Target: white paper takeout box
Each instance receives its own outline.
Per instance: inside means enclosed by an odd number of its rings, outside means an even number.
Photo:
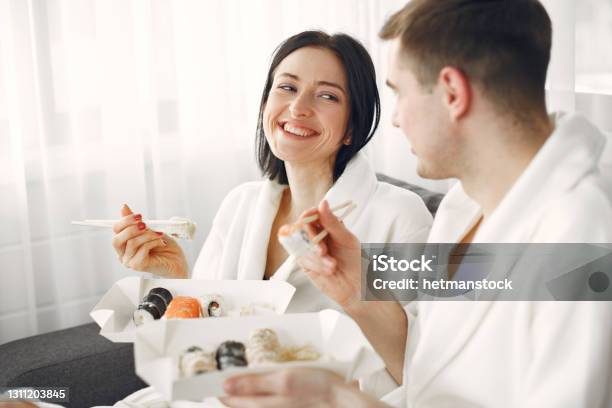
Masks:
[[[183,279],[150,279],[139,277],[126,277],[116,282],[95,306],[90,315],[101,328],[100,334],[114,342],[134,342],[136,326],[133,322],[133,313],[144,296],[154,287],[163,287],[171,291],[173,295],[190,296],[197,297],[209,294],[217,294],[222,295],[226,303],[225,308],[236,313],[243,307],[254,305],[269,305],[272,313],[280,314],[284,313],[295,291],[295,287],[284,281],[244,280],[205,280]]]
[[[223,384],[225,379],[237,374],[265,372],[292,367],[315,367],[329,369],[343,376],[347,381],[362,378],[384,368],[384,362],[373,349],[355,322],[348,317],[334,310],[330,309],[315,313],[257,316],[219,319],[175,320],[160,320],[137,328],[134,346],[135,354],[135,367],[137,375],[163,395],[168,401],[179,400],[200,401],[205,398],[224,395]],[[269,328],[277,332],[281,346],[293,346],[312,345],[323,357],[317,361],[298,361],[272,364],[264,366],[233,368],[201,374],[186,378],[181,376],[179,368],[180,354],[188,348],[195,345],[214,348],[228,339],[246,343],[249,335],[254,329]]]

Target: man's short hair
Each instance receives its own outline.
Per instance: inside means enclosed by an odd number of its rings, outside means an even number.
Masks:
[[[402,56],[421,85],[430,89],[436,84],[440,70],[446,66],[452,66],[461,70],[472,83],[477,83],[490,101],[502,111],[516,114],[520,117],[529,109],[545,110],[545,83],[550,54],[552,31],[550,17],[538,0],[413,0],[389,18],[379,34],[383,40],[400,38]]]

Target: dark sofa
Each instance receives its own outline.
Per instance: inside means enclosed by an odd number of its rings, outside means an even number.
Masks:
[[[98,334],[99,327],[94,323],[84,325],[31,337],[0,345],[0,387],[69,387],[70,402],[63,404],[68,407],[91,407],[97,405],[111,405],[133,392],[147,386],[134,372],[133,344],[113,343]],[[430,212],[435,215],[443,195],[378,173],[378,179],[415,192],[422,198]]]

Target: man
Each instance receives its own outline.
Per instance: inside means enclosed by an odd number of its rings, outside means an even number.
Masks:
[[[418,159],[417,171],[421,176],[434,179],[453,178],[460,180],[442,201],[429,238],[429,243],[612,242],[612,199],[597,170],[605,138],[585,120],[577,115],[547,115],[544,88],[551,47],[551,24],[544,8],[535,0],[414,0],[386,21],[380,37],[391,42],[388,82],[398,98],[393,122],[407,136]],[[340,304],[359,325],[386,363],[388,372],[402,385],[400,405],[434,407],[602,407],[611,405],[610,379],[612,375],[612,307],[609,302],[414,302],[405,310],[396,302],[360,302],[360,243],[331,213],[325,201],[318,207],[321,227],[330,232],[327,241],[319,246],[319,255],[301,259],[301,265],[316,285]],[[324,370],[286,370],[269,374],[238,377],[228,380],[226,404],[233,407],[268,406],[384,406]]]

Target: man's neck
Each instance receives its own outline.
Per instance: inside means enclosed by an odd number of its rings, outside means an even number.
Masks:
[[[473,159],[459,178],[466,193],[481,206],[484,219],[490,216],[499,205],[515,183],[525,170],[553,131],[553,125],[547,122],[537,127],[522,129],[516,126],[494,126],[480,132],[480,137],[471,153]]]

